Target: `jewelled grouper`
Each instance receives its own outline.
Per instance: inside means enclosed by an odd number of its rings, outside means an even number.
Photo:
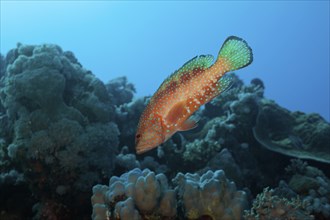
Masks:
[[[230,36],[224,42],[219,52],[217,60],[213,63],[213,55],[205,55],[197,56],[187,62],[179,69],[167,78],[161,85],[157,91],[150,100],[146,108],[142,114],[138,125],[135,142],[136,144],[136,152],[140,154],[152,149],[169,139],[175,132],[189,130],[197,126],[197,121],[190,117],[201,106],[208,102],[231,86],[231,77],[224,75],[225,73],[242,68],[248,65],[252,62],[253,58],[252,50],[244,40],[234,36]]]

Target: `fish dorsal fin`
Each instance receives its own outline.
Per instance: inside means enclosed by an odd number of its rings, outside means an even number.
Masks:
[[[190,74],[194,72],[194,70],[204,70],[210,67],[213,63],[214,57],[211,55],[199,55],[201,56],[196,56],[190,60],[186,62],[183,66],[170,75],[160,86],[158,91],[161,90],[165,89],[168,84],[169,86],[169,83],[175,81],[179,81],[181,77],[182,77],[186,74]]]
[[[198,68],[204,70],[212,65],[214,57],[211,55],[199,55],[201,56],[196,56],[182,65],[182,67],[173,73],[179,75],[183,73],[190,72],[195,69]]]
[[[178,130],[181,131],[185,131],[190,130],[197,127],[198,125],[198,120],[193,118],[194,117],[191,117],[189,118],[181,124],[181,125]]]

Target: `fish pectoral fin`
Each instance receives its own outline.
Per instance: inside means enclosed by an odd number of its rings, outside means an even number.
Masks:
[[[169,124],[175,124],[178,120],[178,118],[182,116],[185,112],[185,103],[183,101],[179,101],[181,102],[176,103],[168,113],[165,119],[165,121]]]
[[[197,127],[198,125],[198,120],[192,118],[188,118],[187,120],[183,122],[181,126],[180,126],[178,130],[181,131],[185,131],[193,129]]]

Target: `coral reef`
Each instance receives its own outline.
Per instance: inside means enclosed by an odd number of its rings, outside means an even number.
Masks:
[[[209,159],[214,153],[219,151],[221,148],[221,144],[217,141],[213,141],[211,140],[207,141],[203,139],[197,139],[192,142],[186,144],[185,146],[185,150],[183,155],[183,159],[186,161],[195,162],[200,162]]]
[[[270,150],[287,155],[305,159],[310,159],[330,163],[330,153],[329,149],[330,137],[330,124],[325,121],[322,117],[316,114],[306,114],[299,112],[294,112],[292,113],[273,102],[269,101],[264,101],[259,112],[256,125],[254,129],[254,135],[261,145]]]
[[[265,86],[261,79],[253,79],[249,84],[245,84],[233,73],[231,77],[234,81],[232,88],[222,93],[194,114],[200,120],[196,129],[178,133],[156,149],[141,155],[135,155],[134,142],[137,123],[150,97],[135,97],[135,87],[123,76],[104,84],[82,66],[72,52],[66,51],[55,45],[19,45],[0,58],[0,219],[90,219],[91,213],[94,219],[238,219],[243,219],[243,209],[247,210],[245,216],[249,219],[267,219],[266,214],[276,219],[330,219],[329,144],[330,124],[318,115],[289,111],[264,97]],[[92,201],[93,207],[90,206],[91,188],[94,184]],[[307,158],[308,162],[292,158]]]
[[[77,191],[88,192],[92,185],[111,175],[114,166],[115,154],[117,150],[119,132],[116,124],[112,122],[114,118],[114,106],[104,84],[88,71],[84,69],[71,52],[63,52],[60,47],[48,44],[37,46],[19,44],[17,48],[8,53],[6,60],[5,74],[1,79],[0,98],[1,104],[6,111],[0,115],[1,126],[0,131],[2,138],[1,150],[5,155],[1,158],[9,164],[13,164],[16,169],[23,174],[35,194],[41,201],[43,209],[41,212],[51,213],[48,218],[62,214],[60,210],[64,211],[61,207],[71,203],[75,200],[74,195]],[[50,212],[51,208],[60,203],[64,203]],[[48,207],[45,202],[56,204]]]
[[[247,208],[247,199],[244,191],[237,191],[235,183],[228,180],[222,170],[218,170],[214,172],[209,171],[201,176],[197,174],[186,174],[178,173],[176,177],[173,180],[180,199],[184,213],[185,219],[197,219],[207,216],[212,219],[226,219],[237,220],[241,218],[243,210]]]
[[[205,105],[205,108],[199,113],[200,119],[199,127],[194,131],[182,133],[183,139],[180,147],[184,153],[177,153],[177,158],[173,158],[173,151],[169,150],[169,147],[164,148],[169,161],[184,161],[184,172],[195,172],[198,170],[205,171],[209,169],[213,170],[224,169],[228,177],[233,180],[240,186],[245,186],[252,189],[253,192],[258,192],[263,189],[267,185],[275,185],[278,180],[271,177],[283,173],[286,163],[289,159],[266,151],[260,147],[260,143],[254,138],[252,129],[255,125],[261,103],[265,99],[263,96],[264,86],[260,86],[261,84],[260,80],[255,81],[259,83],[252,83],[248,85],[244,85],[234,74],[232,77],[235,81],[233,88],[217,97],[209,103]],[[268,160],[275,157],[284,163],[271,164],[267,163]],[[171,167],[171,169],[181,169],[176,167]],[[227,151],[222,150],[227,149]],[[230,160],[230,162],[225,161]]]
[[[136,127],[138,123],[140,115],[141,115],[146,105],[148,99],[146,98],[139,98],[128,103],[124,103],[120,106],[116,106],[115,113],[115,122],[117,123],[120,133],[119,139],[121,144],[121,146],[128,146],[130,150],[130,151],[134,152]]]
[[[5,184],[10,185],[16,185],[21,183],[24,182],[24,178],[23,174],[19,173],[15,170],[11,170],[7,173],[0,173],[0,186]]]
[[[122,149],[121,153],[116,156],[115,164],[116,166],[115,174],[117,173],[122,174],[120,173],[126,172],[135,168],[139,168],[143,170],[148,169],[158,174],[163,173],[169,172],[169,168],[164,164],[160,164],[154,157],[148,156],[144,157],[141,161],[137,160],[136,156],[135,154],[127,153],[129,149],[127,148],[129,147],[125,146]]]
[[[163,174],[157,174],[147,169],[141,170],[137,168],[124,174],[119,177],[113,176],[110,180],[109,186],[97,185],[93,187],[93,194],[92,198],[93,212],[92,219],[104,219],[105,215],[109,219],[120,219],[124,220],[139,219],[159,219],[162,217],[172,218],[176,216],[176,199],[174,190],[169,188],[166,176]]]
[[[134,86],[132,83],[128,83],[126,77],[119,77],[109,81],[106,85],[107,90],[110,95],[112,96],[113,102],[116,106],[119,106],[125,103],[128,103],[132,101],[134,94],[136,91]]]
[[[233,88],[221,94],[206,105],[204,110],[200,113],[201,117],[200,130],[191,135],[192,134],[183,134],[188,142],[185,146],[183,157],[185,161],[195,161],[193,162],[207,161],[224,148],[224,147],[233,149],[235,145],[237,149],[241,149],[240,145],[243,143],[254,143],[254,139],[252,136],[252,132],[251,128],[255,125],[255,121],[258,113],[260,100],[263,98],[263,89],[258,85],[253,84],[245,86],[242,81],[239,80],[236,75],[231,75],[235,82]],[[202,167],[206,165],[203,163]]]
[[[23,174],[15,170],[11,170],[9,171],[0,173],[0,219],[7,220],[29,219],[33,219],[32,218],[31,208],[35,201],[31,196],[31,192],[29,191],[29,187],[25,179]]]
[[[6,66],[5,62],[5,58],[1,53],[0,55],[0,80],[5,74],[5,66]]]
[[[198,170],[199,175],[201,173],[207,172],[209,170],[215,171],[218,170],[223,170],[226,174],[227,177],[231,180],[232,180],[238,185],[242,187],[244,182],[243,175],[241,169],[237,163],[236,162],[232,155],[226,147],[222,150],[210,159],[206,166],[206,167],[199,171]]]
[[[287,203],[289,203],[300,210],[297,214],[302,212],[311,216],[310,218],[306,217],[306,219],[310,219],[313,215],[317,219],[330,219],[330,191],[329,189],[330,181],[321,170],[315,167],[308,165],[308,163],[299,159],[292,159],[290,164],[285,169],[288,175],[285,179],[289,182],[287,184],[285,180],[280,181],[278,186],[271,190],[267,190],[267,196],[261,194],[259,200],[262,197],[268,198],[268,204],[272,205],[276,201],[281,201]],[[292,219],[305,219],[298,215],[297,215]],[[281,219],[287,219],[283,211],[283,215]],[[256,211],[256,209],[252,207],[251,213]],[[261,209],[259,206],[259,212]],[[266,213],[266,210],[262,211]]]
[[[157,174],[147,169],[141,170],[137,168],[123,174],[119,177],[113,176],[110,180],[109,186],[101,185],[97,185],[93,187],[93,195],[91,199],[93,207],[92,219],[119,219],[123,220],[134,219],[179,219],[178,213],[183,212],[185,219],[197,219],[208,216],[213,219],[241,219],[243,211],[247,206],[246,196],[244,191],[237,191],[235,184],[226,179],[224,172],[220,170],[214,172],[209,171],[201,176],[197,174],[184,174],[180,173],[171,181],[176,190],[171,189],[164,174]]]
[[[140,162],[136,160],[136,158],[135,154],[126,154],[122,152],[116,156],[115,165],[116,165],[116,169],[119,169],[121,168],[125,171],[123,172],[136,168],[140,168]],[[125,145],[124,149],[127,148]]]
[[[316,167],[310,166],[305,162],[295,159],[297,160],[292,160],[290,165],[286,169],[288,173],[293,175],[289,178],[288,187],[298,195],[300,195],[301,199],[306,205],[306,210],[307,210],[318,218],[322,219],[322,218],[326,219],[330,218],[330,178],[326,177],[324,173]]]
[[[252,210],[245,212],[244,218],[248,220],[274,220],[274,219],[278,220],[295,219],[312,220],[315,218],[308,213],[305,209],[303,202],[298,199],[294,199],[290,200],[273,195],[273,190],[270,190],[266,187],[262,193],[258,194],[254,202],[253,201],[253,205]]]

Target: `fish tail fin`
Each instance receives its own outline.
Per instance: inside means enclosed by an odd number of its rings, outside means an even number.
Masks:
[[[253,55],[252,50],[245,40],[241,38],[234,36],[229,36],[225,41],[220,49],[217,62],[219,61],[225,67],[226,71],[231,71],[239,69],[244,67],[247,66],[252,63],[253,59]]]

